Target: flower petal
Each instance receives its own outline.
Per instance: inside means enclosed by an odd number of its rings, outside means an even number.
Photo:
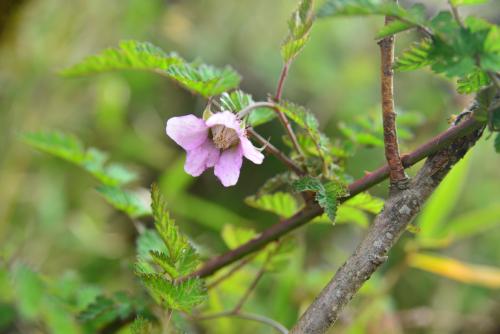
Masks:
[[[216,113],[209,117],[206,122],[206,126],[211,127],[215,125],[222,125],[228,128],[234,129],[239,136],[243,135],[243,130],[241,127],[241,122],[237,118],[235,114],[229,111],[225,111]]]
[[[239,145],[230,149],[229,149],[222,152],[218,161],[215,165],[214,173],[219,179],[225,187],[233,186],[237,183],[239,176],[243,158],[243,153],[241,148]]]
[[[256,164],[260,164],[263,162],[264,156],[257,148],[256,149],[247,137],[241,136],[240,139],[242,151],[244,156],[248,159]]]
[[[180,146],[187,151],[194,149],[204,143],[208,137],[208,128],[205,123],[205,121],[193,115],[185,115],[187,116],[173,117],[168,120],[166,126],[166,133],[171,138]]]
[[[216,164],[219,159],[220,154],[219,149],[216,148],[210,140],[206,140],[203,144],[192,150],[187,151],[186,162],[185,160],[184,170],[189,174],[195,177],[200,175],[208,168],[212,167]]]

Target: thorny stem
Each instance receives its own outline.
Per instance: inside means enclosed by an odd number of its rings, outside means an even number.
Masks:
[[[367,234],[346,261],[337,271],[331,280],[305,312],[290,332],[297,334],[321,334],[326,333],[339,317],[344,308],[376,270],[388,259],[387,255],[432,193],[455,164],[462,158],[481,136],[485,125],[484,123],[474,131],[464,136],[458,137],[439,151],[429,157],[417,174],[410,182],[407,188],[391,195],[385,203],[383,211],[376,217]]]
[[[232,268],[226,273],[222,275],[209,284],[207,285],[207,289],[211,289],[215,287],[222,282],[227,279],[231,276],[250,262],[254,259],[256,254],[253,254],[253,256],[250,256],[244,259],[239,263]]]
[[[200,268],[189,276],[208,277],[224,267],[239,260],[247,255],[257,251],[269,243],[276,240],[308,222],[323,213],[322,209],[315,203],[304,208],[291,217],[272,226],[253,239],[235,249],[220,255],[208,261]],[[455,139],[465,135],[481,127],[485,122],[470,118],[436,136],[410,153],[403,156],[402,160],[405,167],[409,167],[438,151]],[[385,165],[355,181],[348,186],[349,195],[339,200],[344,201],[368,189],[381,182],[389,176],[389,167]]]
[[[390,169],[389,175],[391,187],[403,188],[407,182],[407,178],[399,152],[398,141],[396,127],[396,114],[394,110],[394,95],[393,74],[394,52],[395,36],[391,35],[384,38],[378,42],[380,47],[381,59],[381,91],[383,119],[384,143],[386,159]],[[395,18],[386,15],[385,20],[385,25],[390,24]]]
[[[214,319],[222,317],[234,317],[254,321],[259,322],[272,327],[278,332],[282,334],[289,334],[288,329],[281,324],[274,320],[264,316],[250,313],[246,313],[239,312],[235,313],[234,311],[227,311],[205,316],[197,317],[194,319],[201,321]]]

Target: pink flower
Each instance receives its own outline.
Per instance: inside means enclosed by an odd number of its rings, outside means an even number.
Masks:
[[[242,165],[243,156],[256,164],[261,164],[264,158],[263,154],[253,146],[247,137],[245,131],[236,115],[228,111],[223,111],[210,116],[206,121],[193,115],[170,118],[167,122],[166,133],[170,137],[187,152],[186,162],[184,168],[187,173],[193,176],[199,176],[208,168],[214,167],[214,173],[220,180],[225,187],[233,186],[237,183]]]

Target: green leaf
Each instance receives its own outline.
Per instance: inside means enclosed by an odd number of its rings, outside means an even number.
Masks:
[[[454,6],[475,5],[477,5],[486,3],[490,0],[451,0],[451,4]]]
[[[364,193],[360,193],[346,201],[342,205],[348,206],[360,209],[375,215],[380,213],[384,205],[384,201],[382,199],[371,196],[369,193],[365,192]]]
[[[29,319],[35,319],[40,313],[44,295],[45,287],[43,282],[37,273],[28,268],[27,266],[20,265],[14,269],[14,288],[19,311],[22,317]]]
[[[140,278],[141,280],[157,303],[162,304],[164,307],[187,312],[204,301],[206,298],[206,290],[201,280],[197,278],[192,278],[176,283],[170,281],[157,274],[140,274]]]
[[[53,131],[55,132],[41,132],[27,133],[23,135],[24,142],[37,149],[43,152],[48,153],[72,163],[84,169],[105,185],[114,186],[126,184],[136,179],[137,175],[123,166],[118,164],[110,164],[106,165],[107,159],[107,154],[95,148],[88,148],[86,151],[83,145],[75,136]]]
[[[88,57],[81,62],[69,68],[62,71],[62,74],[68,76],[77,76],[116,70],[143,70],[152,71],[166,76],[166,71],[171,65],[184,63],[184,61],[174,53],[167,54],[159,48],[147,42],[130,41],[121,41],[118,48],[112,48],[104,50],[100,54]]]
[[[151,252],[155,252],[164,253],[168,251],[162,239],[156,231],[151,229],[145,229],[145,231],[139,235],[136,241],[136,248],[137,258],[136,269],[143,273],[154,273],[155,269],[152,264],[153,264],[153,258]]]
[[[121,43],[118,49],[108,49],[95,56],[88,57],[80,63],[63,71],[64,75],[71,76],[82,75],[114,70],[130,69],[135,70],[144,70],[151,71],[166,76],[192,92],[196,93],[208,98],[237,87],[241,79],[239,75],[232,68],[228,67],[221,69],[205,64],[188,63],[173,53],[167,54],[159,48],[149,43],[133,41],[126,41]]]
[[[494,143],[495,151],[498,153],[500,153],[500,133],[496,135]]]
[[[252,229],[239,226],[237,227],[230,224],[225,224],[221,232],[221,235],[225,243],[230,249],[234,249],[252,239],[256,236],[256,232]]]
[[[81,142],[74,136],[56,132],[35,132],[33,133],[25,133],[22,137],[25,143],[43,152],[48,153],[78,165],[82,164],[85,159],[85,150]]]
[[[468,94],[479,91],[486,86],[490,84],[490,78],[486,72],[478,68],[474,72],[470,73],[464,77],[457,79],[457,89],[458,93],[463,94]]]
[[[83,310],[79,313],[77,317],[79,321],[90,325],[94,328],[98,328],[110,323],[117,319],[125,319],[141,310],[141,301],[132,298],[124,292],[116,292],[113,296],[109,297],[102,295],[97,296],[92,303],[91,303]]]
[[[384,203],[383,199],[371,196],[369,193],[365,192],[359,194],[344,202],[338,207],[336,218],[336,223],[355,223],[363,227],[367,227],[369,223],[369,220],[366,214],[366,212],[374,215],[378,214],[382,210]]]
[[[152,334],[153,332],[153,327],[152,323],[142,317],[138,316],[134,321],[131,326],[130,330],[131,330],[132,334]]]
[[[118,316],[113,312],[116,306],[114,301],[111,299],[102,295],[100,295],[90,304],[83,311],[78,314],[78,319],[83,322],[89,322],[94,321],[100,323],[107,323],[115,319]]]
[[[405,50],[401,56],[396,59],[394,67],[396,70],[403,71],[410,71],[425,67],[426,66],[430,65],[434,62],[430,57],[430,53],[432,46],[432,42],[428,39],[424,39],[419,42],[414,44],[409,48]]]
[[[152,204],[151,205],[156,228],[168,251],[168,255],[151,253],[153,260],[165,270],[174,278],[188,274],[199,264],[199,258],[195,250],[187,239],[179,230],[175,222],[170,216],[165,202],[160,192],[158,187],[154,184],[151,191]]]
[[[129,191],[124,190],[118,187],[112,186],[103,185],[96,188],[96,189],[112,206],[121,211],[122,211],[132,218],[135,218],[151,214],[151,212],[149,209],[136,193]]]
[[[225,92],[221,95],[220,102],[221,105],[224,110],[228,110],[234,112],[232,113],[237,113],[246,107],[254,103],[252,96],[240,90],[237,90],[230,93]],[[276,117],[276,113],[272,109],[268,108],[259,108],[252,110],[246,119],[247,122],[250,126],[255,127],[266,123],[272,120]]]
[[[303,49],[309,38],[310,31],[314,20],[313,11],[312,12],[313,0],[301,0],[297,10],[293,13],[288,22],[289,30],[288,36],[285,39],[281,47],[281,54],[284,62],[288,63],[294,59]]]
[[[297,202],[293,195],[283,192],[277,192],[272,194],[267,194],[259,196],[250,196],[245,199],[245,203],[250,206],[258,209],[271,212],[283,218],[287,218],[291,216],[297,212],[298,208]]]
[[[199,94],[207,98],[209,97],[218,95],[224,92],[235,88],[238,86],[241,79],[240,75],[228,66],[222,69],[216,68],[216,67],[204,64],[191,64],[185,63],[171,66],[166,70],[169,77],[191,92]]]
[[[376,38],[379,39],[389,36],[393,35],[400,32],[405,31],[414,27],[415,27],[415,24],[410,23],[401,21],[399,20],[395,20],[386,25],[382,28],[380,29],[376,35]]]
[[[317,153],[323,159],[325,164],[331,164],[330,145],[329,139],[319,131],[319,123],[317,119],[313,114],[303,107],[287,101],[283,101],[278,107],[278,109],[305,131],[313,142]]]
[[[414,4],[408,11],[404,16],[404,21],[396,19],[383,27],[377,34],[375,37],[379,39],[388,36],[416,27],[421,26],[426,24],[425,7],[420,4]]]
[[[344,136],[354,143],[365,146],[370,147],[384,147],[383,139],[381,139],[381,136],[377,136],[369,132],[373,130],[373,128],[369,130],[365,129],[359,129],[354,126],[349,126],[341,122],[337,125],[339,129]]]
[[[293,183],[295,190],[300,192],[307,191],[312,191],[316,193],[315,199],[318,203],[324,210],[327,215],[332,222],[335,220],[337,205],[337,196],[341,193],[342,189],[338,183],[332,182],[323,183],[318,179],[311,177],[305,177],[298,180]]]

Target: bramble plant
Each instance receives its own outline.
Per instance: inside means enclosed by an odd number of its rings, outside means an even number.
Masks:
[[[15,282],[27,289],[33,285],[40,296],[36,306],[56,309],[60,318],[44,320],[54,333],[110,333],[125,329],[133,333],[196,332],[194,328],[227,318],[261,323],[281,333],[326,333],[336,322],[344,308],[387,259],[391,249],[406,230],[416,235],[407,248],[407,265],[463,282],[471,282],[491,288],[499,288],[499,269],[478,267],[428,253],[426,249],[443,248],[458,239],[468,237],[498,223],[498,207],[483,215],[484,223],[475,226],[466,218],[445,222],[448,211],[439,204],[457,192],[468,160],[454,167],[485,132],[494,137],[494,150],[500,153],[500,27],[476,16],[461,17],[459,11],[462,6],[481,4],[486,0],[449,0],[449,9],[430,15],[424,5],[416,4],[408,8],[390,0],[327,0],[315,9],[312,0],[301,0],[288,22],[288,33],[281,46],[282,67],[276,91],[264,100],[258,100],[239,87],[242,78],[231,66],[220,68],[197,61],[190,62],[173,52],[168,53],[150,43],[130,40],[92,56],[61,72],[66,78],[119,70],[147,71],[164,77],[204,99],[203,107],[165,120],[167,145],[179,146],[186,151],[184,172],[196,178],[210,168],[222,184],[220,191],[237,183],[244,158],[252,162],[251,168],[261,168],[268,160],[278,159],[284,170],[264,183],[258,193],[244,201],[253,208],[275,214],[280,221],[260,233],[243,226],[225,225],[221,236],[229,251],[207,260],[203,255],[203,245],[194,244],[169,214],[170,208],[155,181],[148,200],[130,183],[139,181],[138,175],[123,165],[108,162],[108,155],[97,148],[87,148],[73,135],[52,131],[23,133],[22,141],[38,150],[68,161],[92,175],[98,182],[97,190],[110,205],[128,216],[137,230],[136,262],[128,265],[147,294],[97,293],[76,307],[77,295],[56,300],[45,296],[43,292],[55,289],[50,282],[27,267],[21,266],[11,270],[0,266],[0,282],[10,274],[28,281]],[[385,25],[373,35],[381,51],[381,113],[358,118],[354,123],[338,125],[342,138],[331,138],[321,131],[320,123],[314,113],[282,96],[289,70],[314,34],[311,29],[316,22],[347,16],[385,16]],[[302,246],[290,232],[309,222],[354,223],[368,230],[356,249],[323,290],[309,305],[290,330],[267,315],[243,311],[251,295],[265,273],[279,272],[288,261],[293,248]],[[400,154],[398,141],[411,139],[411,129],[423,120],[395,112],[393,72],[419,70],[424,68],[455,82],[458,94],[475,94],[475,99],[466,110],[456,115],[448,129],[407,154]],[[387,164],[357,180],[348,174],[345,167],[350,157],[361,152],[358,147],[384,147]],[[222,309],[219,299],[224,297],[223,285],[245,266],[253,268],[254,278],[245,281],[238,298],[231,297],[232,307]],[[413,29],[418,39],[394,59],[394,47],[396,35]],[[386,179],[391,183],[386,201],[368,194],[367,190]],[[284,131],[267,139],[258,133],[259,126],[279,121]],[[415,176],[407,176],[406,169],[425,159]],[[462,275],[442,269],[448,266],[458,266]],[[35,318],[36,311],[28,307],[21,311]],[[417,214],[423,210],[416,224],[411,224]],[[76,323],[68,321],[65,317],[75,317]]]

